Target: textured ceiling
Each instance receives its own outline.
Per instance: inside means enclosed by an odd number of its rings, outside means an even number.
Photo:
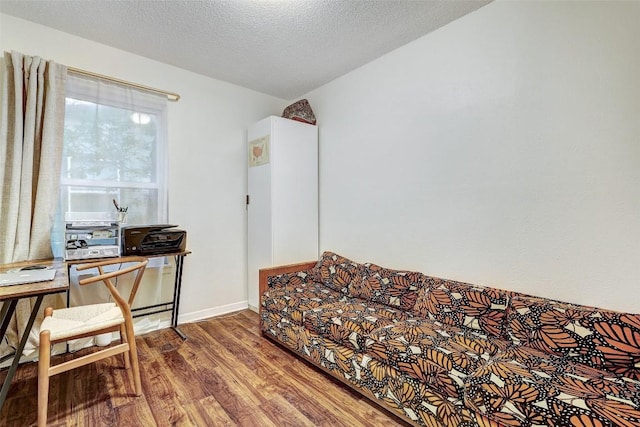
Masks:
[[[288,100],[294,99],[386,53],[426,34],[488,3],[490,0],[247,0],[140,0],[118,1],[96,0],[0,0],[0,12],[44,25],[78,36],[208,76]]]

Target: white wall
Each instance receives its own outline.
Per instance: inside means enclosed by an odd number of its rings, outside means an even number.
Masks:
[[[359,261],[370,261],[391,267],[415,269],[433,275],[615,309],[640,312],[640,144],[640,2],[494,2],[307,95],[320,123],[320,249],[333,250]]]
[[[621,310],[640,312],[636,288],[640,274],[640,70],[640,2],[505,2],[496,1],[307,95],[320,123],[320,248],[333,250],[360,261],[373,261],[390,267],[412,268],[429,274]],[[0,13],[0,48],[50,58],[60,63],[180,93],[183,99],[170,105],[170,220],[189,230],[189,255],[185,266],[181,318],[186,321],[246,305],[245,209],[246,171],[244,146],[246,126],[270,114],[278,114],[287,102],[18,19]]]
[[[16,50],[28,55],[37,55],[67,65],[179,93],[182,99],[176,103],[169,103],[170,220],[188,231],[188,249],[194,252],[185,259],[183,290],[180,307],[181,319],[186,321],[247,307],[246,271],[246,214],[245,210],[246,176],[246,128],[252,123],[272,114],[279,114],[287,103],[279,99],[206,77],[9,16],[0,14],[0,46],[3,51]]]

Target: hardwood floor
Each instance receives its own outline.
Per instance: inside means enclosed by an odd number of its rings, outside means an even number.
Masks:
[[[402,421],[386,412],[321,371],[260,335],[257,313],[245,311],[179,327],[189,338],[183,342],[171,328],[153,332],[137,338],[144,396],[133,396],[133,379],[123,367],[122,357],[114,357],[51,378],[48,417],[50,426],[249,426],[406,426]],[[35,425],[37,401],[37,364],[29,363],[19,367],[0,416],[0,425],[13,426]],[[67,355],[53,357],[58,362]],[[0,379],[4,379],[6,370],[0,373]]]

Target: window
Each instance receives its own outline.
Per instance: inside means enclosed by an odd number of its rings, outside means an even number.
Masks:
[[[52,241],[54,256],[62,256],[64,241],[63,233],[65,213],[116,212],[114,200],[122,207],[127,207],[127,224],[142,224],[165,223],[167,218],[166,163],[166,97],[152,94],[125,86],[86,77],[69,74],[67,86],[64,139],[61,173],[61,196]]]

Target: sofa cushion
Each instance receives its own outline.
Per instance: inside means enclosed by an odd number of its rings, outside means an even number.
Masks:
[[[638,383],[630,380],[613,377],[607,372],[576,363],[569,359],[552,355],[531,348],[519,347],[498,354],[466,378],[464,400],[468,407],[494,421],[509,426],[551,425],[560,426],[640,426],[640,411],[638,407],[640,392]]]
[[[292,349],[297,351],[305,345],[304,327],[291,321],[291,317],[287,315],[281,315],[280,313],[264,310],[260,313],[260,328],[264,335],[272,338],[284,345]]]
[[[329,302],[336,302],[347,298],[346,295],[327,287],[322,284],[313,282],[300,283],[270,288],[261,296],[261,301],[262,307],[268,311],[278,313],[291,319],[293,323],[301,325],[303,320],[303,315],[305,311],[318,307]]]
[[[328,338],[320,336],[303,327],[294,324],[276,313],[263,311],[261,328],[265,335],[275,339],[285,346],[353,387],[374,402],[382,403],[395,414],[407,418],[416,425],[437,426],[473,426],[473,416],[459,400],[445,398],[418,380],[404,375],[388,365],[352,348],[341,345]]]
[[[439,278],[427,277],[426,286],[421,288],[417,301],[413,310],[418,315],[437,320],[443,323],[476,330],[498,337],[503,336],[503,326],[508,302],[511,292],[488,287],[473,285]]]
[[[562,356],[580,363],[603,369],[618,375],[640,380],[640,316],[532,297],[515,296],[510,303],[507,319],[507,333],[514,344],[528,346],[544,352]]]
[[[274,276],[268,276],[268,288],[279,288],[284,287],[288,285],[298,285],[303,283],[314,282],[320,282],[319,277],[316,273],[316,269],[308,269],[310,270],[299,271],[290,273],[286,273]]]
[[[365,350],[376,359],[388,364],[403,373],[425,383],[439,393],[449,398],[463,399],[463,386],[465,378],[474,371],[494,354],[508,347],[509,343],[499,339],[476,332],[449,325],[430,319],[411,318],[404,321],[382,327],[370,333],[365,342]]]
[[[328,287],[347,294],[349,286],[362,280],[363,270],[363,265],[355,262],[329,251],[325,251],[314,268],[316,274],[321,282]]]
[[[412,310],[418,296],[418,290],[422,285],[426,278],[422,273],[416,272],[388,269],[369,263],[364,265],[364,272],[361,281],[353,281],[349,288],[349,294],[352,296],[397,308],[406,311]]]
[[[389,325],[407,317],[403,312],[383,305],[354,299],[350,300],[325,304],[309,310],[304,313],[304,326],[319,335],[327,337],[340,344],[359,350],[363,348],[366,337],[370,332],[383,326]]]

